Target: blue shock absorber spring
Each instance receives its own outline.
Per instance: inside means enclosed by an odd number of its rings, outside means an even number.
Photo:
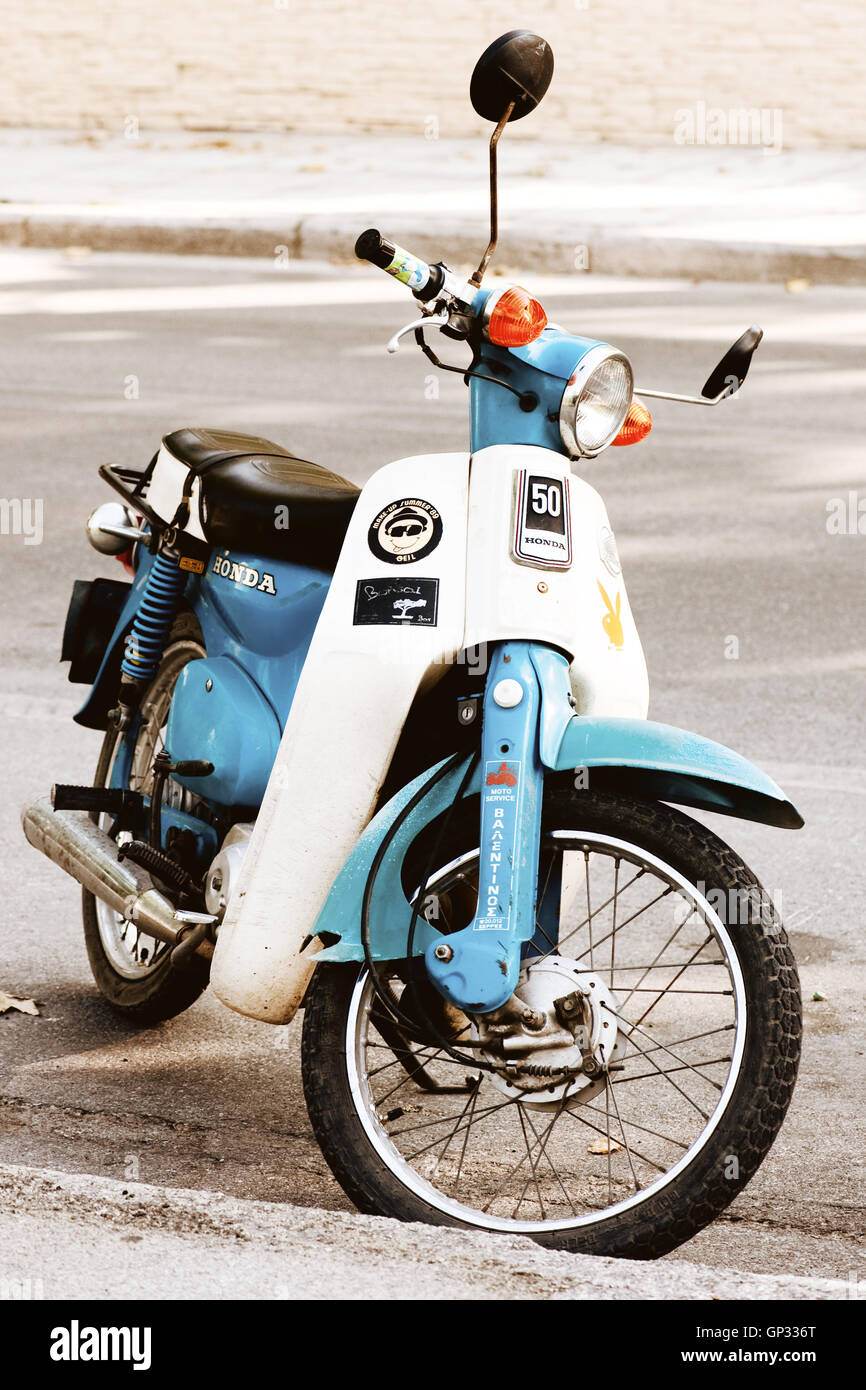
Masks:
[[[148,579],[128,639],[121,667],[122,675],[141,680],[150,680],[156,672],[188,577],[187,573],[179,569],[176,562],[157,554]]]

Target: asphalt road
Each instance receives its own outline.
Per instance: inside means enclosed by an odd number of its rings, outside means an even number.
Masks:
[[[100,738],[70,722],[84,692],[68,685],[57,659],[71,581],[118,569],[89,550],[81,528],[90,508],[110,495],[95,475],[100,462],[147,459],[167,431],[192,423],[255,431],[361,483],[380,463],[411,453],[466,447],[466,391],[459,377],[441,376],[436,397],[428,366],[410,346],[387,359],[383,343],[413,312],[403,291],[372,270],[253,262],[4,251],[0,255],[0,498],[43,502],[43,537],[0,533],[0,727],[2,735],[0,990],[41,1001],[41,1016],[0,1015],[0,1161],[225,1193],[232,1197],[349,1210],[308,1129],[298,1075],[298,1022],[283,1030],[241,1019],[208,996],[185,1015],[152,1031],[135,1031],[106,1013],[90,979],[80,928],[77,888],[22,841],[18,807],[54,782],[90,779]],[[759,1174],[725,1217],[672,1257],[713,1266],[843,1280],[863,1277],[863,906],[866,881],[866,643],[862,634],[866,535],[856,535],[856,501],[866,497],[861,407],[866,379],[866,291],[585,278],[538,281],[523,275],[557,321],[627,349],[641,385],[695,392],[722,351],[750,322],[762,323],[766,335],[742,396],[712,412],[657,401],[652,436],[634,449],[613,451],[584,470],[606,499],[651,673],[651,716],[706,734],[741,751],[778,780],[806,816],[806,829],[791,833],[720,819],[715,825],[757,871],[787,919],[805,987],[806,1046],[798,1089],[785,1128]],[[853,535],[828,531],[828,504],[852,509]]]

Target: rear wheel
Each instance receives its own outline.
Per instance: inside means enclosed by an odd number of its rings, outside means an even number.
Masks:
[[[313,1130],[339,1183],[362,1211],[412,1220],[524,1234],[560,1249],[636,1257],[660,1256],[690,1237],[721,1212],[756,1171],[783,1121],[796,1077],[801,1030],[798,980],[784,932],[758,882],[732,850],[705,828],[672,809],[587,793],[555,791],[546,797],[539,882],[539,922],[549,925],[552,894],[560,915],[559,944],[525,960],[517,993],[520,1007],[508,1018],[470,1018],[447,1007],[432,988],[402,968],[379,966],[404,1020],[394,1025],[366,968],[320,966],[308,993],[303,1044],[304,1085]],[[477,800],[458,814],[427,887],[438,907],[437,925],[446,935],[471,921],[477,887]]]
[[[173,969],[169,957],[170,947],[150,936],[85,890],[83,894],[83,919],[86,948],[94,979],[102,995],[114,1009],[140,1022],[155,1023],[177,1015],[194,1003],[208,985],[209,962],[195,955],[182,969]],[[152,763],[164,742],[164,732],[175,683],[185,664],[206,654],[199,627],[192,614],[184,613],[176,619],[156,675],[145,693],[132,729],[121,735],[110,729],[104,740],[94,780],[95,787],[122,786],[149,795],[152,787]],[[190,794],[170,779],[165,784],[163,803],[189,809]],[[111,817],[93,817],[105,829],[110,829]]]

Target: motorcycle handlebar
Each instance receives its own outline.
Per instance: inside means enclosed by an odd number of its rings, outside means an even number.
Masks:
[[[383,236],[377,229],[367,229],[358,238],[355,245],[355,254],[359,259],[367,261],[388,273],[412,290],[413,294],[423,301],[434,298],[442,288],[444,277],[442,266],[429,264]]]

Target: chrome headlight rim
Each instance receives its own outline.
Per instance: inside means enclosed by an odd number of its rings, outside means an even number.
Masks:
[[[634,387],[634,374],[629,358],[620,350],[604,344],[592,348],[582,356],[564,389],[559,412],[559,425],[562,442],[571,458],[594,458],[609,447],[620,431],[630,408]],[[628,396],[621,417],[607,439],[597,447],[591,450],[581,447],[576,436],[575,425],[579,400],[588,381],[598,367],[609,360],[620,361],[626,369],[629,385]]]

